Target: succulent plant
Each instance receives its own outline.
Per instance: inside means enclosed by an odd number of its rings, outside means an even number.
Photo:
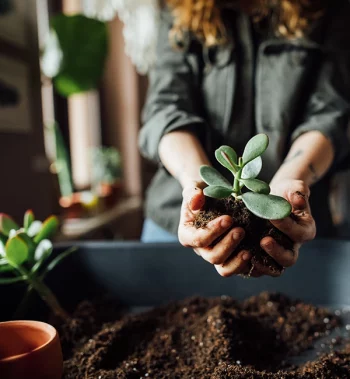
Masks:
[[[290,203],[281,197],[270,194],[270,186],[257,178],[262,168],[262,160],[261,156],[267,149],[269,142],[267,135],[263,134],[258,134],[249,140],[244,150],[242,157],[238,157],[234,149],[228,146],[222,146],[216,150],[215,155],[218,162],[232,173],[234,180],[232,184],[214,168],[210,166],[202,166],[200,169],[200,174],[203,180],[209,186],[204,189],[204,194],[209,197],[220,199],[232,197],[243,201],[248,210],[257,216],[264,219],[273,220],[281,219],[290,215],[292,209]]]
[[[36,220],[32,211],[25,212],[23,227],[21,227],[9,216],[3,213],[0,214],[0,284],[7,285],[22,282],[28,283],[28,290],[35,290],[56,315],[65,319],[69,317],[52,292],[44,282],[46,275],[52,270],[65,258],[77,249],[70,249],[64,252],[53,259],[49,259],[53,250],[53,246],[49,238],[54,235],[59,226],[59,222],[56,216],[49,217],[43,222]]]

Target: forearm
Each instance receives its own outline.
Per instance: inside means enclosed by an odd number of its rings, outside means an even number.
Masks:
[[[287,179],[292,179],[303,180],[309,187],[321,179],[326,173],[332,164],[334,157],[334,151],[331,142],[321,133],[317,131],[312,131],[304,134],[295,140],[285,160],[275,175],[272,181],[272,185],[276,182]]]
[[[199,169],[201,165],[211,165],[204,150],[200,142],[196,136],[189,132],[184,130],[175,131],[165,135],[161,140],[159,146],[159,155],[162,162],[165,167],[180,183],[184,187],[191,182],[196,181],[201,182],[202,180],[199,174]]]

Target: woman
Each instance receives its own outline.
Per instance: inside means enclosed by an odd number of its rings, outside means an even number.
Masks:
[[[150,75],[150,86],[144,113],[144,125],[140,135],[141,153],[159,164],[159,169],[148,191],[146,209],[147,218],[142,239],[146,242],[169,241],[178,239],[184,246],[193,247],[196,253],[215,266],[220,275],[226,276],[249,273],[251,255],[249,251],[234,251],[245,234],[242,228],[234,228],[212,249],[210,244],[231,227],[232,222],[228,216],[222,216],[212,221],[206,229],[195,229],[192,225],[194,214],[204,205],[203,184],[199,175],[199,166],[210,163],[220,169],[213,160],[215,148],[223,144],[232,146],[241,153],[246,142],[257,133],[266,133],[270,139],[269,149],[264,153],[262,179],[270,182],[271,192],[284,197],[291,202],[296,220],[289,218],[272,223],[296,242],[293,251],[285,250],[269,237],[263,239],[260,246],[283,267],[290,267],[296,262],[301,244],[314,238],[316,233],[315,219],[320,236],[332,236],[332,221],[328,206],[329,176],[349,152],[349,145],[346,133],[350,110],[350,3],[346,0],[331,1],[317,0],[243,0],[239,1],[189,0],[168,0],[167,9],[162,14],[159,34],[157,62]],[[253,274],[257,276],[273,274],[263,267],[257,267]],[[312,189],[311,213],[309,199],[311,185]]]

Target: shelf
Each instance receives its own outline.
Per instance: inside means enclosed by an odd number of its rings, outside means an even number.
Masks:
[[[61,232],[55,240],[58,242],[77,240],[82,238],[112,223],[115,223],[119,219],[135,211],[141,210],[142,204],[142,199],[139,197],[131,197],[129,198],[121,199],[113,208],[98,215],[83,219],[71,219],[63,221],[61,229]]]

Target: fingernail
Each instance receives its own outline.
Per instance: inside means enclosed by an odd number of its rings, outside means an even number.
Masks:
[[[264,245],[264,249],[270,252],[270,250],[271,252],[274,246],[274,243],[273,242],[269,242],[265,244]]]
[[[234,241],[239,241],[243,238],[243,234],[240,232],[233,232],[232,237]]]
[[[245,252],[242,256],[242,259],[245,261],[249,261],[251,258],[251,254],[249,252]]]
[[[223,228],[227,228],[231,226],[232,222],[231,220],[225,219],[221,221],[221,227]]]

